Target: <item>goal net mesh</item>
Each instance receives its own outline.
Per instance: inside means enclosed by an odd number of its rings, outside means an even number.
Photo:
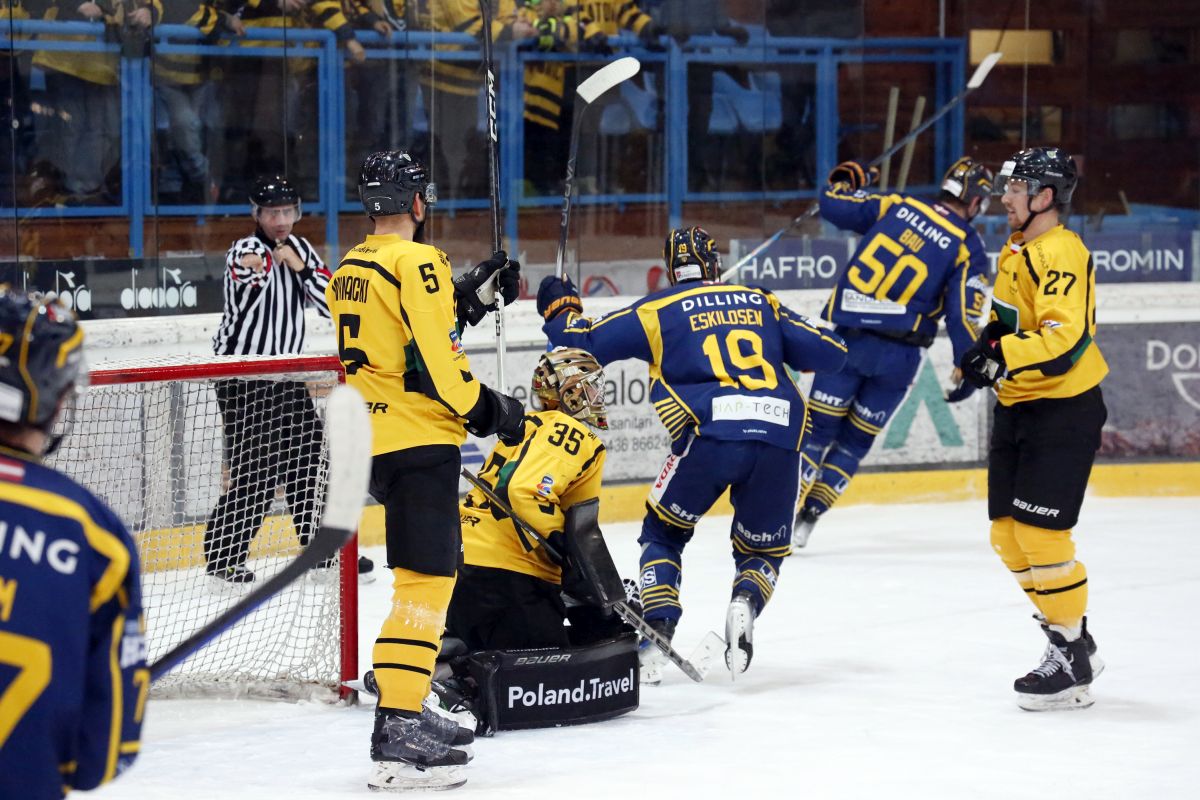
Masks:
[[[139,546],[150,662],[205,625],[294,558],[319,524],[327,479],[327,449],[323,434],[324,399],[340,379],[335,359],[312,357],[262,358],[210,357],[202,359],[146,360],[101,365],[62,426],[66,436],[48,463],[76,479],[104,500],[127,525]],[[153,685],[153,696],[255,696],[293,698],[337,694],[343,671],[344,598],[338,558],[297,581]],[[231,582],[243,568],[253,573],[254,582]]]

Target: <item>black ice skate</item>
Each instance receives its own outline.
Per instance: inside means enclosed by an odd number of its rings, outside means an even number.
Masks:
[[[730,671],[731,680],[736,680],[737,675],[745,672],[749,667],[753,653],[752,641],[755,612],[749,595],[741,591],[732,600],[727,610],[726,627],[726,664]]]
[[[443,698],[444,685],[435,681],[431,688],[431,694],[426,698],[421,714],[423,722],[440,741],[453,747],[462,747],[473,743],[475,735],[472,729],[460,725],[456,718],[457,714],[453,710],[449,710],[450,716],[441,715],[430,706],[440,704]],[[346,681],[351,688],[371,694],[378,700],[379,690],[373,669],[364,673],[362,682]],[[465,751],[469,762],[474,756],[470,751]]]
[[[464,768],[469,755],[445,742],[435,721],[422,712],[412,712],[390,709],[377,709],[370,753],[374,764],[367,788],[378,791],[404,791],[454,788],[467,782]]]
[[[1081,629],[1080,638],[1084,641],[1091,666],[1093,682],[1104,670],[1105,666],[1103,661],[1097,654],[1098,648],[1094,639],[1088,631],[1087,617],[1083,616],[1081,623]],[[1047,626],[1046,617],[1039,612],[1032,615],[1036,619],[1045,631]]]
[[[1049,642],[1040,665],[1025,676],[1016,680],[1014,686],[1020,708],[1031,711],[1080,709],[1090,707],[1094,702],[1089,689],[1094,676],[1087,651],[1087,644],[1081,634],[1072,639],[1067,638],[1072,634],[1067,629],[1057,625],[1042,625]]]
[[[639,660],[639,680],[641,685],[656,686],[661,685],[663,670],[669,658],[649,639],[642,638],[639,644],[638,654]],[[647,621],[649,625],[670,643],[673,638],[677,624],[677,619],[656,619]]]
[[[317,563],[310,572],[310,579],[318,583],[332,583],[337,579],[335,558],[331,557]],[[364,556],[359,556],[357,568],[359,583],[363,585],[372,583],[376,580],[373,571],[375,566],[372,560]]]
[[[793,555],[797,550],[805,547],[820,516],[819,512],[806,505],[795,517],[791,542]]]
[[[256,577],[253,571],[241,565],[233,565],[220,568],[206,567],[206,574],[219,580],[231,585],[238,585],[251,583],[255,581]]]

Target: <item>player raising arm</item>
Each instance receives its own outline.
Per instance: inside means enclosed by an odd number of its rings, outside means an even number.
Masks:
[[[71,789],[91,789],[114,779],[137,757],[149,678],[146,666],[138,556],[132,538],[116,515],[91,493],[40,461],[58,442],[49,434],[64,406],[70,403],[84,369],[82,349],[83,333],[68,310],[57,301],[0,287],[0,796],[6,800],[58,800]]]
[[[956,365],[975,339],[975,317],[982,315],[988,262],[981,239],[970,223],[974,217],[986,211],[992,191],[992,173],[984,166],[964,156],[945,173],[937,201],[929,202],[901,194],[880,195],[863,191],[876,173],[851,160],[833,168],[819,203],[822,215],[840,228],[862,234],[862,242],[841,275],[822,314],[845,340],[850,354],[841,372],[817,375],[810,391],[813,428],[803,450],[804,507],[799,510],[793,544],[804,547],[817,521],[843,494],[876,439],[906,394],[944,316]],[[949,401],[961,400],[975,390],[969,384],[952,391]],[[960,383],[957,369],[951,379]]]
[[[569,281],[551,276],[542,281],[537,300],[551,344],[586,349],[602,364],[632,357],[649,363],[651,401],[672,439],[672,449],[651,489],[641,535],[641,582],[646,619],[670,640],[680,617],[681,554],[699,520],[728,487],[735,510],[731,534],[736,572],[726,621],[727,663],[733,675],[746,671],[752,656],[752,623],[771,596],[782,559],[789,553],[793,513],[799,490],[799,453],[807,421],[806,402],[786,370],[838,370],[845,361],[845,346],[839,338],[784,307],[768,290],[719,284],[720,260],[714,240],[700,227],[674,229],[666,239],[664,257],[670,286],[597,320],[583,318],[580,298]],[[644,682],[657,682],[665,659],[655,647],[643,645],[642,654]]]

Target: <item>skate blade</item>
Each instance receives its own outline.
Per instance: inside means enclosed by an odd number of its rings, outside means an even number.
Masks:
[[[724,652],[726,643],[724,639],[715,632],[709,631],[693,652],[688,660],[702,677],[706,677],[716,657]]]
[[[726,627],[726,641],[725,658],[731,681],[736,681],[737,675],[746,672],[750,663],[752,651],[742,648],[742,639],[752,635],[753,615],[746,603],[732,602],[727,612]],[[747,649],[750,641],[746,641]]]
[[[805,548],[815,526],[816,525],[802,522],[797,522],[794,526],[791,542],[792,549],[789,555],[796,555],[800,549]]]
[[[375,762],[367,785],[370,790],[380,792],[433,791],[439,791],[455,788],[464,785],[467,779],[465,771],[462,766],[433,767],[423,768],[403,762]]]
[[[1083,685],[1073,687],[1051,695],[1036,695],[1018,694],[1017,703],[1023,710],[1036,712],[1043,711],[1070,710],[1079,710],[1087,708],[1094,704],[1095,700],[1090,694],[1089,686]]]
[[[376,577],[373,572],[360,572],[358,575],[358,583],[361,585],[368,585],[376,582]]]

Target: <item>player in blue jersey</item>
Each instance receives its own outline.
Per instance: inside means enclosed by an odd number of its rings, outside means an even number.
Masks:
[[[0,799],[59,800],[71,789],[92,789],[118,776],[137,756],[149,677],[146,665],[138,558],[132,538],[115,514],[89,492],[60,473],[41,464],[41,457],[56,443],[49,433],[64,404],[69,404],[83,370],[82,333],[69,310],[55,300],[0,288]]]
[[[670,640],[680,617],[681,554],[700,518],[728,488],[734,509],[731,536],[736,573],[726,621],[726,660],[733,676],[745,671],[751,660],[753,622],[771,596],[783,557],[789,553],[793,513],[799,490],[799,451],[809,418],[805,400],[787,370],[838,370],[846,359],[843,341],[785,307],[767,290],[717,283],[722,270],[715,242],[702,228],[675,228],[666,239],[664,258],[670,287],[655,292],[628,307],[595,320],[583,318],[580,297],[568,280],[548,276],[539,287],[537,306],[546,321],[543,328],[553,345],[584,348],[602,364],[632,357],[649,363],[651,402],[672,439],[672,449],[652,487],[641,534],[641,587],[646,619]],[[641,651],[643,682],[654,683],[660,678],[664,659],[651,645]]]
[[[931,204],[903,194],[874,194],[863,191],[877,172],[852,161],[834,167],[819,202],[822,215],[840,228],[862,234],[862,242],[839,279],[822,315],[846,341],[850,353],[841,373],[817,375],[810,392],[813,430],[802,448],[804,503],[797,516],[792,546],[804,547],[817,521],[844,492],[873,443],[906,394],[922,361],[922,350],[933,343],[940,319],[945,318],[956,365],[977,338],[972,318],[981,316],[986,295],[988,261],[983,243],[969,222],[987,209],[992,188],[993,174],[984,166],[964,156],[944,174],[938,199]],[[946,398],[952,403],[963,399],[973,391],[956,366],[951,380],[958,385]]]

